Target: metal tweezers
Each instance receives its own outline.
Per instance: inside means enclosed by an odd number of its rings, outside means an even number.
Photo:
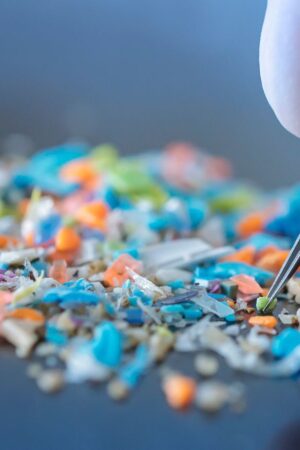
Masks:
[[[272,301],[287,283],[297,270],[300,265],[300,233],[291,250],[279,272],[276,277],[269,291],[268,296],[268,301],[265,306],[263,310],[264,311],[266,310]]]

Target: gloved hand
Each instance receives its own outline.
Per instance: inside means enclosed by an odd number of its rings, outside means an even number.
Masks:
[[[262,30],[260,45],[260,70],[262,83],[265,94],[278,119],[287,130],[299,137],[300,137],[300,0],[268,0],[266,14]]]

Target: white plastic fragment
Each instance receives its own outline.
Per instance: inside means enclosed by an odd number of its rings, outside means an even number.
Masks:
[[[261,354],[270,349],[271,345],[271,340],[266,336],[261,333],[261,327],[256,326],[252,328],[251,327],[250,331],[246,337],[238,336],[238,342],[243,350],[250,352],[253,352],[257,354]]]
[[[162,268],[155,272],[155,278],[159,284],[167,284],[170,282],[181,279],[184,283],[191,283],[192,279],[192,273],[188,271],[174,268]]]
[[[44,249],[40,248],[28,248],[30,249],[25,249],[9,251],[1,251],[0,254],[0,263],[7,264],[21,264],[25,262],[27,260],[31,260],[29,261],[36,259],[40,257],[45,253]]]
[[[235,313],[235,311],[230,307],[226,304],[211,297],[203,290],[200,295],[192,298],[191,300],[205,310],[203,311],[206,312],[210,312],[216,315],[221,318],[224,318]]]
[[[294,299],[297,304],[300,304],[300,282],[299,278],[291,278],[287,284],[287,286],[288,292],[290,297]]]
[[[137,301],[137,304],[140,308],[142,310],[157,324],[159,325],[162,323],[161,319],[159,315],[153,308],[149,306],[144,304],[139,298]]]
[[[133,270],[129,267],[125,266],[128,273],[133,280],[137,287],[151,297],[156,296],[154,295],[161,297],[165,297],[165,295],[164,291],[149,280],[146,278],[139,275]]]
[[[234,324],[225,328],[224,331],[227,335],[232,336],[238,336],[240,332],[240,328],[241,328],[238,324]]]
[[[87,381],[95,381],[99,382],[107,380],[110,376],[111,372],[109,368],[97,362],[91,353],[91,352],[84,348],[79,348],[71,350],[67,358],[66,380],[71,383],[81,383]]]
[[[202,336],[207,330],[210,327],[214,328],[221,325],[215,322],[211,322],[211,315],[206,315],[205,317],[193,325],[189,327],[182,332],[178,334],[175,344],[175,350],[185,352],[196,351],[202,348],[201,339]]]
[[[35,280],[37,281],[32,281],[28,278],[24,278],[24,284],[18,289],[14,292],[14,295],[13,302],[22,302],[22,304],[27,304],[33,301],[32,296],[38,288],[39,287],[44,276],[44,275],[43,271],[40,276]]]
[[[298,316],[294,314],[290,314],[288,310],[284,308],[283,308],[280,314],[278,314],[278,317],[283,324],[286,325],[297,325],[299,322],[299,320]]]
[[[107,388],[108,394],[113,400],[118,401],[124,400],[128,396],[129,392],[128,386],[121,380],[117,378],[112,380],[108,383]]]
[[[40,372],[42,373],[37,376],[37,384],[39,388],[40,389],[44,392],[49,393],[53,393],[58,391],[63,388],[64,382],[64,375],[62,371],[57,369],[55,370],[47,370]]]
[[[207,381],[200,384],[197,390],[195,401],[196,406],[202,410],[209,413],[214,413],[218,411],[225,405],[228,400],[229,396],[229,391],[227,386],[223,383],[216,381]]]
[[[211,355],[203,354],[199,354],[195,357],[194,364],[195,368],[197,372],[201,375],[205,377],[210,377],[216,374],[219,368],[219,364],[217,358]]]
[[[30,353],[38,338],[36,334],[28,327],[22,322],[18,320],[12,319],[5,319],[1,325],[0,331],[2,336],[16,348],[16,351],[19,357],[27,357]]]

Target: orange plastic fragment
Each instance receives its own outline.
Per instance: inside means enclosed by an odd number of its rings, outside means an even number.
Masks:
[[[116,287],[121,286],[126,280],[130,278],[128,273],[126,267],[129,267],[136,272],[140,272],[142,267],[141,262],[135,259],[127,254],[121,254],[104,273],[104,282],[108,285],[112,287]]]
[[[45,318],[43,314],[42,313],[31,308],[19,308],[14,310],[7,313],[6,316],[7,317],[13,318],[21,320],[28,320],[42,324],[44,324],[45,320]]]
[[[263,256],[257,261],[256,265],[261,268],[270,271],[274,272],[278,272],[282,266],[290,251],[286,250],[278,250],[269,253]]]
[[[178,375],[169,375],[165,380],[163,385],[163,389],[165,393],[168,402],[170,406],[176,409],[183,409],[187,407],[191,404],[194,399],[196,392],[196,382],[192,378],[184,376]]]
[[[53,250],[52,252],[48,254],[47,259],[49,262],[53,262],[59,260],[64,260],[69,264],[71,264],[73,262],[77,255],[77,251],[63,251]]]
[[[280,249],[274,245],[270,245],[260,250],[256,253],[256,260],[258,260],[262,258],[263,256],[274,253],[275,252]]]
[[[88,185],[94,182],[98,178],[98,174],[94,169],[91,162],[85,159],[79,159],[70,162],[63,166],[62,170],[60,171],[60,175],[62,179],[68,182],[81,184]]]
[[[28,233],[25,237],[24,235],[24,240],[27,246],[32,247],[35,245],[35,236],[33,232]]]
[[[253,264],[255,255],[255,248],[252,246],[245,246],[234,253],[227,256],[222,259],[222,261],[241,262],[243,262],[249,264]]]
[[[240,236],[245,238],[250,236],[255,233],[261,232],[263,230],[266,219],[266,217],[265,213],[259,212],[255,212],[249,214],[241,219],[236,226],[236,230],[237,232]]]
[[[60,251],[74,251],[78,250],[81,244],[81,240],[79,235],[73,228],[69,227],[62,227],[57,233],[55,237],[55,245],[57,250]]]
[[[253,294],[258,294],[262,292],[262,289],[260,285],[256,282],[255,278],[252,277],[248,275],[242,274],[239,275],[231,276],[230,280],[232,280],[238,287],[238,289],[241,293],[246,294],[252,295]]]
[[[18,240],[18,239],[12,236],[2,235],[0,235],[0,248],[3,249],[8,247],[11,246],[17,245],[19,241]]]
[[[50,268],[49,273],[49,277],[53,278],[54,279],[60,283],[64,283],[68,281],[69,277],[67,273],[67,265],[65,260],[55,260]]]
[[[277,325],[278,321],[277,321],[276,317],[272,316],[252,316],[248,321],[250,325],[255,326],[260,326],[268,328],[273,328]]]
[[[103,201],[99,200],[87,204],[81,207],[78,211],[76,215],[77,220],[82,224],[92,228],[96,228],[103,231],[105,229],[106,221],[107,216],[109,211],[107,205]]]

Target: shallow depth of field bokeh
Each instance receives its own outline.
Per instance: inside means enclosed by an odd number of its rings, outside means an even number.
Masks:
[[[132,0],[55,0],[48,2],[2,0],[0,18],[0,48],[1,60],[0,83],[0,128],[1,150],[11,149],[11,133],[25,134],[24,148],[32,150],[62,142],[71,137],[80,137],[92,143],[111,141],[118,145],[123,152],[135,152],[140,149],[158,147],[172,140],[182,139],[191,141],[229,158],[233,161],[238,174],[270,187],[297,182],[300,157],[299,141],[287,133],[277,122],[264,97],[260,83],[258,64],[258,48],[260,31],[266,2],[259,0],[188,0],[184,2]]]

